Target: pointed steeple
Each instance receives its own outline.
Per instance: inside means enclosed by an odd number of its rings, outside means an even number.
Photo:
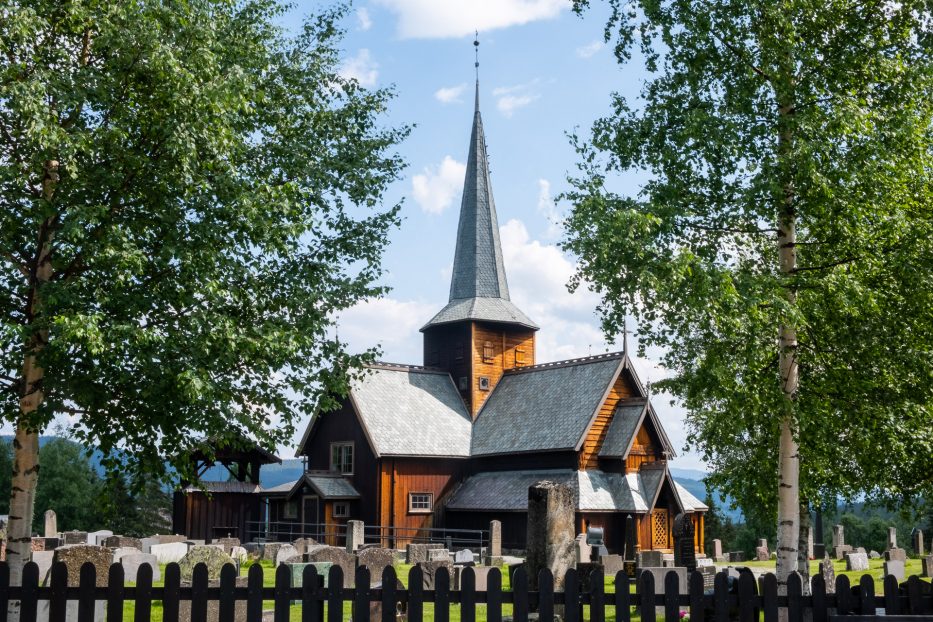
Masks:
[[[478,320],[514,324],[534,329],[539,328],[510,301],[499,233],[495,204],[493,198],[486,144],[479,104],[479,80],[477,74],[474,114],[461,204],[449,298],[449,304],[428,323],[422,331],[434,325],[464,320]]]

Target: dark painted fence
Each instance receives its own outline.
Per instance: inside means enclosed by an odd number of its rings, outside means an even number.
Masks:
[[[539,574],[539,590],[531,593],[524,569],[515,572],[511,591],[502,591],[499,569],[489,571],[486,591],[476,591],[474,570],[466,568],[461,575],[461,590],[451,591],[449,574],[443,569],[436,574],[435,589],[425,591],[420,567],[410,569],[408,590],[398,588],[394,568],[385,568],[380,586],[372,588],[368,569],[358,568],[355,577],[356,589],[343,588],[343,571],[332,566],[326,584],[312,565],[303,569],[300,587],[293,587],[290,567],[283,565],[275,569],[275,587],[263,587],[263,567],[251,565],[245,587],[237,585],[236,569],[230,564],[222,569],[219,582],[210,583],[205,565],[196,566],[191,584],[182,586],[178,564],[166,566],[164,586],[153,587],[151,567],[141,567],[135,586],[125,586],[122,566],[115,564],[109,568],[108,587],[96,587],[95,567],[88,563],[81,568],[78,587],[68,586],[67,568],[61,562],[52,567],[48,586],[39,586],[38,568],[33,562],[26,565],[22,587],[9,587],[9,568],[0,562],[0,622],[7,620],[8,601],[19,600],[21,622],[35,622],[39,611],[46,607],[49,622],[69,622],[68,601],[77,601],[77,622],[92,622],[96,600],[105,609],[108,622],[124,621],[124,602],[135,602],[134,622],[149,621],[153,601],[162,601],[163,620],[177,622],[183,605],[189,610],[192,622],[206,622],[209,604],[216,607],[221,621],[234,620],[236,607],[245,608],[245,620],[261,622],[264,610],[274,609],[274,622],[288,622],[293,601],[299,603],[302,622],[344,622],[344,603],[352,603],[352,622],[397,622],[401,611],[409,622],[423,622],[426,603],[434,603],[434,622],[449,622],[450,607],[459,607],[461,622],[476,622],[478,606],[484,606],[487,622],[503,622],[503,605],[511,605],[513,622],[528,622],[529,612],[536,612],[539,622],[553,622],[556,609],[564,622],[604,622],[611,611],[618,622],[629,622],[635,610],[644,622],[657,622],[656,608],[662,608],[665,622],[677,622],[683,609],[693,622],[778,622],[779,610],[786,607],[787,622],[828,622],[841,619],[854,622],[881,614],[908,621],[933,620],[933,595],[928,584],[914,576],[899,585],[893,577],[885,578],[883,594],[876,594],[873,578],[866,575],[853,587],[846,576],[837,577],[834,594],[828,594],[822,577],[814,577],[811,596],[803,596],[800,577],[792,574],[785,595],[779,596],[776,578],[768,574],[761,580],[761,593],[751,572],[743,572],[736,582],[723,573],[716,575],[714,590],[704,591],[703,576],[696,572],[688,576],[688,594],[680,595],[679,577],[673,572],[664,578],[664,594],[657,594],[653,575],[644,572],[639,580],[638,594],[630,594],[630,578],[621,572],[615,578],[615,593],[605,593],[603,575],[595,570],[583,587],[576,570],[567,571],[563,591],[555,591],[553,578],[548,570]]]

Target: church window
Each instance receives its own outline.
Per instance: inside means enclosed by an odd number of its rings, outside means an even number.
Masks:
[[[335,502],[333,508],[333,516],[336,518],[345,518],[349,516],[349,504],[345,502]]]
[[[526,363],[525,356],[525,352],[524,348],[516,347],[515,350],[515,363],[516,367],[523,367]]]
[[[486,341],[483,346],[483,354],[482,352],[483,363],[493,363],[494,359],[494,350],[492,342]]]
[[[417,493],[413,492],[409,494],[409,513],[430,513],[433,508],[433,493]]]
[[[343,474],[353,474],[353,442],[346,442],[342,443],[331,443],[331,461],[330,466],[331,470]]]
[[[488,376],[482,376],[478,378],[479,389],[485,391],[490,391],[490,380]]]

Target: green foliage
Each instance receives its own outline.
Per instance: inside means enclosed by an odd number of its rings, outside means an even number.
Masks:
[[[97,501],[101,490],[101,480],[91,465],[84,449],[79,445],[65,438],[56,437],[45,444],[40,450],[40,477],[36,495],[35,506],[36,510],[33,526],[36,533],[44,533],[44,511],[51,509],[56,512],[59,530],[86,530],[91,531],[99,529]]]
[[[868,496],[889,501],[912,500],[933,488],[933,382],[933,200],[931,136],[933,100],[928,3],[864,4],[850,1],[670,0],[627,3],[609,0],[613,12],[605,32],[622,64],[640,53],[652,73],[636,102],[615,94],[610,115],[596,122],[589,140],[574,138],[582,163],[567,198],[573,203],[564,247],[581,258],[574,286],[589,285],[601,294],[603,328],[610,337],[620,335],[627,314],[639,320],[641,347],[659,347],[672,378],[658,385],[682,399],[688,411],[689,440],[715,470],[711,482],[749,512],[773,522],[777,499],[778,430],[786,409],[778,366],[778,326],[797,326],[800,385],[790,413],[800,446],[802,499]],[[788,275],[779,270],[777,224],[789,201],[797,226],[797,269]],[[621,175],[635,170],[647,176],[636,192],[625,192]]]
[[[42,431],[56,412],[76,417],[75,439],[101,448],[108,467],[161,473],[167,460],[186,470],[182,454],[195,438],[252,438],[269,447],[292,437],[297,418],[312,411],[320,394],[340,393],[350,372],[374,354],[347,356],[332,332],[334,314],[384,290],[376,284],[389,230],[398,224],[398,206],[381,207],[381,195],[403,166],[393,148],[409,131],[379,126],[392,93],[385,90],[368,91],[339,74],[340,21],[347,9],[322,10],[291,36],[277,25],[285,6],[273,0],[168,0],[164,2],[16,0],[3,9],[0,29],[0,273],[0,416],[9,422],[18,420],[24,352],[33,335],[39,336],[45,402],[25,424]],[[42,247],[50,248],[52,273],[49,283],[36,281],[36,263]],[[52,192],[51,201],[42,197],[43,182]],[[50,161],[59,162],[57,176],[50,173]]]
[[[156,533],[169,533],[171,529],[170,515],[171,495],[162,488],[157,479],[147,478],[135,484],[128,482],[124,475],[109,472],[102,481],[97,503],[98,511],[97,523],[101,529],[108,529],[118,534],[130,536],[143,537]]]

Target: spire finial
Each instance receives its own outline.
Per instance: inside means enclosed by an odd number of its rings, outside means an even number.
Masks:
[[[627,317],[623,317],[623,352],[624,356],[628,357],[628,336],[627,321]]]
[[[474,45],[475,55],[476,88],[475,99],[475,109],[478,113],[479,109],[479,96],[478,73],[479,64],[478,59],[478,51],[479,47],[478,34],[478,29],[475,33]]]

